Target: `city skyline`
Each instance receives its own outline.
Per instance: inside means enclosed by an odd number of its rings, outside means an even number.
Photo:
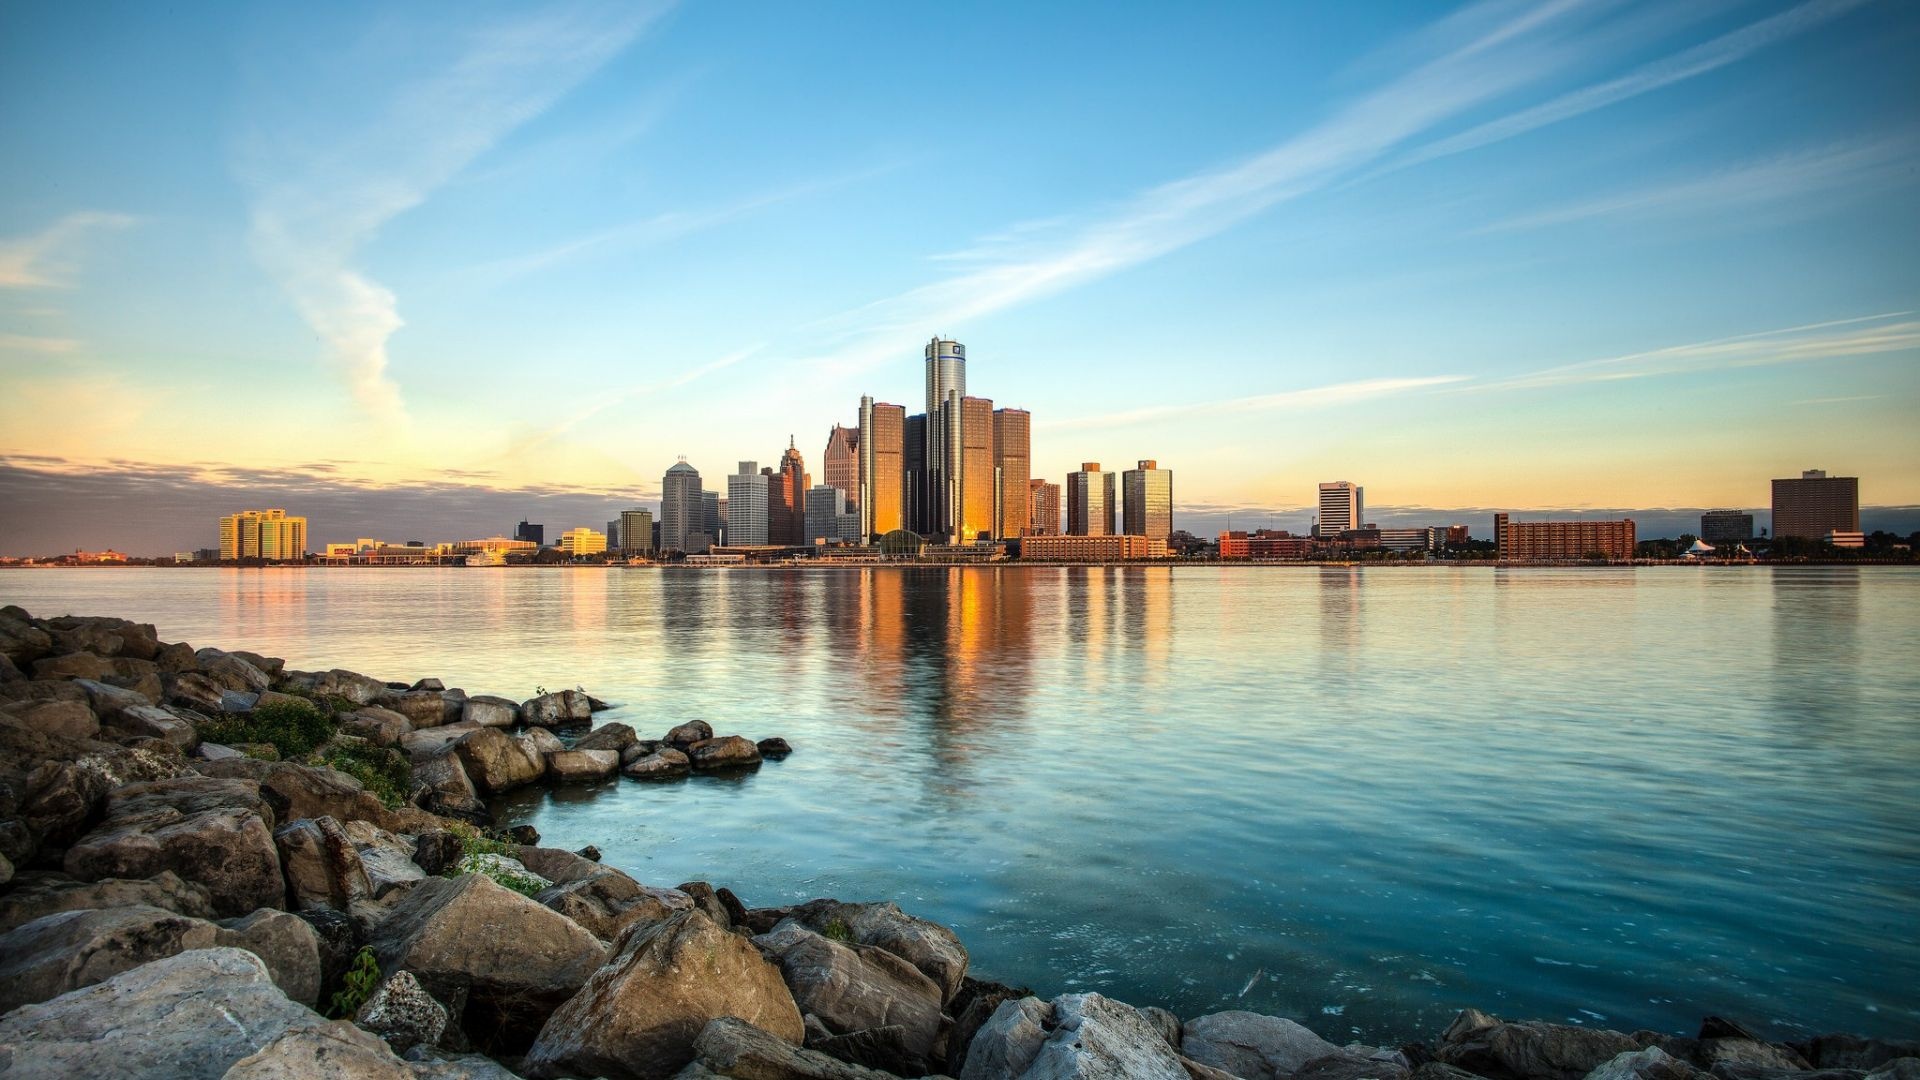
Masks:
[[[1910,412],[1920,393],[1913,124],[1920,17],[1910,6],[1818,0],[1699,8],[1469,5],[1375,11],[1223,9],[1178,15],[1145,9],[1100,27],[1101,51],[1078,48],[1088,28],[1066,13],[890,11],[857,34],[836,35],[776,7],[753,19],[693,8],[471,10],[450,21],[415,12],[124,12],[107,26],[55,7],[15,6],[2,16],[0,85],[38,108],[0,132],[0,151],[31,164],[0,185],[0,490],[25,519],[0,528],[9,555],[128,543],[99,533],[108,499],[180,501],[182,522],[211,506],[314,504],[302,492],[365,503],[378,522],[386,496],[513,520],[545,501],[604,505],[574,520],[597,528],[625,504],[659,502],[662,466],[683,454],[716,483],[731,460],[778,458],[774,432],[829,430],[870,387],[913,405],[925,338],[964,340],[993,372],[991,397],[1032,411],[1031,476],[1061,483],[1078,462],[1159,458],[1180,473],[1173,516],[1198,531],[1295,512],[1325,476],[1370,476],[1379,504],[1427,520],[1566,512],[1654,521],[1648,509],[1767,508],[1765,480],[1820,467],[1864,478],[1864,526],[1910,527],[1920,491]],[[907,78],[905,41],[963,39],[996,77],[954,86]],[[272,416],[276,439],[236,443],[230,416]],[[524,64],[486,63],[497,42],[522,50]],[[853,103],[847,123],[794,125]],[[815,60],[771,76],[773,55]]]

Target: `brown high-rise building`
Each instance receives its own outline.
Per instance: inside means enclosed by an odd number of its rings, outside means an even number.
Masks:
[[[1084,462],[1080,471],[1069,474],[1066,492],[1067,508],[1067,534],[1081,536],[1115,535],[1116,486],[1114,473],[1102,472],[1098,462]]]
[[[1031,514],[1029,483],[1031,476],[1031,414],[1026,410],[1006,408],[993,411],[993,447],[998,493],[998,512],[992,534],[1001,539],[1026,535]]]
[[[832,428],[823,456],[824,484],[840,489],[845,496],[849,508],[857,504],[859,497],[859,458],[858,453],[859,429],[836,425]]]
[[[995,419],[992,400],[983,398],[965,397],[960,399],[959,523],[949,533],[955,543],[969,543],[979,538],[993,536],[1000,505],[995,466]]]
[[[862,397],[857,444],[859,469],[855,501],[860,516],[862,540],[866,541],[904,527],[906,483],[905,462],[906,414],[904,406],[873,402],[872,397]]]
[[[1495,514],[1495,539],[1498,559],[1510,561],[1562,561],[1594,559],[1627,560],[1634,556],[1636,540],[1635,524],[1631,518],[1614,521],[1567,521],[1511,522],[1505,513]]]
[[[1793,538],[1820,541],[1833,532],[1848,533],[1860,531],[1859,516],[1858,477],[1830,477],[1822,470],[1806,470],[1799,479],[1777,478],[1772,480],[1772,537],[1777,538]]]
[[[779,473],[764,469],[768,477],[768,543],[773,545],[796,546],[804,544],[806,491],[811,485],[810,477],[805,472],[802,458],[790,437],[790,446],[783,456]]]
[[[1027,532],[1023,535],[1048,536],[1061,534],[1061,486],[1041,479],[1030,479],[1028,483],[1029,510]]]

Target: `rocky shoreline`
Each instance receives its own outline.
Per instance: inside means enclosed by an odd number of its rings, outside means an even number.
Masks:
[[[1290,1019],[1233,1011],[1188,1018],[1090,993],[1050,997],[974,977],[956,934],[884,901],[749,908],[728,889],[698,880],[660,888],[600,863],[598,851],[545,848],[527,826],[495,833],[485,798],[534,783],[673,780],[693,772],[751,768],[792,751],[783,739],[719,735],[699,720],[647,740],[625,723],[592,724],[604,704],[578,689],[518,701],[448,689],[432,678],[393,684],[345,670],[299,672],[272,657],[161,642],[153,626],[91,616],[40,619],[8,606],[0,617],[0,1076],[446,1078],[564,1077],[885,1080],[890,1077],[1323,1080],[1920,1080],[1920,1043],[1839,1035],[1772,1043],[1732,1021],[1709,1017],[1694,1038],[1498,1018],[1467,1008],[1446,1029],[1393,1046],[1336,1045]]]

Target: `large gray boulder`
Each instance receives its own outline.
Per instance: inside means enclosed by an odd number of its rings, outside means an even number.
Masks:
[[[464,699],[460,721],[478,726],[505,728],[513,726],[519,719],[519,705],[511,700],[491,695],[476,695]]]
[[[729,735],[694,743],[684,749],[693,769],[704,771],[716,771],[747,768],[760,765],[762,758],[756,744],[739,735]]]
[[[458,739],[453,745],[470,780],[482,792],[496,794],[527,785],[540,779],[545,771],[544,755],[527,751],[522,743],[494,728],[477,728]]]
[[[313,1080],[323,1077],[333,1080],[415,1080],[415,1074],[379,1037],[343,1020],[309,1028],[291,1029],[278,1035],[255,1053],[237,1062],[224,1074],[223,1080]]]
[[[591,703],[586,694],[573,690],[563,690],[542,695],[523,702],[519,710],[519,719],[526,724],[547,727],[564,727],[591,723]]]
[[[286,679],[291,686],[304,690],[316,697],[335,697],[345,699],[356,706],[370,705],[389,692],[385,683],[367,676],[342,669],[335,669],[325,672],[287,672]]]
[[[1704,1080],[1701,1072],[1685,1062],[1677,1060],[1658,1047],[1648,1047],[1638,1051],[1621,1053],[1601,1064],[1588,1074],[1588,1080]]]
[[[380,699],[381,707],[405,717],[415,729],[427,729],[441,726],[447,722],[445,700],[441,691],[413,691],[395,695],[389,695]]]
[[[1467,1025],[1458,1020],[1449,1029],[1449,1039],[1435,1052],[1439,1061],[1494,1080],[1582,1080],[1596,1068],[1620,1055],[1643,1049],[1632,1037],[1618,1032],[1539,1022],[1497,1022],[1489,1026]]]
[[[393,889],[418,883],[428,875],[414,860],[415,842],[407,837],[390,832],[368,822],[356,821],[346,823],[343,828],[358,854],[375,898],[385,897]]]
[[[403,739],[414,731],[413,724],[406,717],[394,711],[377,706],[368,706],[350,713],[341,725],[342,731],[367,740],[377,746],[386,747],[400,745]]]
[[[1033,998],[1004,1002],[971,1041],[960,1080],[1053,1080],[1127,1077],[1131,1080],[1189,1080],[1190,1072],[1152,1023],[1131,1007],[1098,994],[1061,995],[1048,1004]]]
[[[667,780],[686,776],[691,770],[691,764],[686,754],[670,747],[662,747],[652,752],[640,756],[625,765],[622,771],[627,777],[642,780]]]
[[[329,767],[242,757],[197,763],[195,769],[208,776],[250,779],[259,784],[262,795],[273,807],[280,822],[328,816],[342,822],[357,820],[385,821],[389,815],[387,809],[353,777]]]
[[[726,932],[698,911],[685,911],[659,923],[635,927],[620,944],[618,953],[548,1019],[525,1059],[533,1076],[598,1075],[620,1080],[664,1080],[692,1060],[694,1041],[711,1020],[732,1015],[794,1045],[805,1036],[801,1016],[777,969],[745,938]]]
[[[468,1030],[524,1028],[529,1036],[555,1007],[574,995],[604,961],[607,948],[588,931],[561,915],[476,873],[450,878],[427,878],[411,889],[370,936],[383,972],[411,971],[438,1001],[456,1001],[466,994]]]
[[[587,735],[576,741],[573,748],[577,750],[610,750],[620,754],[638,741],[638,737],[631,725],[615,722],[599,726]]]
[[[908,1077],[934,1072],[942,1054],[938,1046],[943,1025],[941,987],[903,959],[875,946],[837,943],[789,917],[768,933],[752,939],[780,967],[782,976],[802,1013],[816,1018],[831,1036],[845,1036],[882,1028],[898,1028],[884,1038],[837,1045],[874,1049],[874,1054],[843,1054],[857,1063]]]
[[[167,707],[143,704],[122,709],[112,720],[110,730],[127,737],[148,737],[162,739],[188,753],[200,743],[199,731],[190,717]]]
[[[291,999],[305,1005],[318,1007],[323,974],[320,937],[314,926],[301,917],[279,910],[262,908],[240,918],[223,920],[218,926],[215,945],[245,949],[259,957],[266,965],[275,984]]]
[[[313,1029],[326,1023],[312,1010],[287,998],[272,982],[266,965],[254,954],[234,948],[197,949],[139,966],[103,982],[0,1016],[0,1062],[11,1062],[10,1074],[52,1080],[101,1080],[108,1077],[166,1077],[170,1080],[217,1080],[235,1063],[290,1029]]]
[[[599,782],[611,778],[620,767],[619,751],[607,749],[568,749],[545,754],[547,779],[556,784]]]
[[[704,720],[692,720],[676,726],[667,732],[664,741],[670,746],[683,751],[691,745],[714,737],[713,728]]]
[[[558,880],[529,863],[527,867],[535,873],[555,881],[554,885],[536,895],[537,901],[571,919],[604,941],[613,942],[634,924],[659,922],[694,906],[694,899],[676,890],[656,888],[642,885],[626,874],[610,867],[599,867],[595,873],[563,881]]]
[[[10,890],[0,895],[0,934],[42,917],[65,911],[127,907],[145,905],[196,918],[211,919],[214,915],[209,891],[202,885],[187,882],[171,871],[163,871],[151,878],[137,879],[108,878],[87,883],[58,873],[32,872],[18,876]]]
[[[87,702],[70,700],[37,700],[29,699],[0,706],[0,711],[16,718],[33,730],[61,739],[91,740],[100,732],[100,722]]]
[[[1188,1020],[1182,1027],[1182,1053],[1200,1064],[1216,1067],[1245,1080],[1283,1080],[1315,1059],[1339,1053],[1341,1049],[1298,1023],[1282,1018],[1236,1010],[1211,1014]]]
[[[102,910],[73,910],[45,916],[0,936],[0,1013],[51,999],[78,988],[92,985],[145,963],[189,950],[214,946],[218,928],[210,922],[151,907],[139,906]]]
[[[200,672],[210,680],[224,689],[243,693],[262,694],[270,689],[271,681],[269,676],[254,665],[236,655],[215,650],[202,650],[198,657]]]
[[[166,870],[207,887],[217,914],[234,917],[261,907],[282,907],[285,888],[271,830],[274,816],[256,784],[246,780],[182,777],[127,785],[109,795],[105,820],[66,850],[65,870],[80,880],[148,877]]]
[[[357,849],[343,827],[332,816],[296,820],[280,828],[274,835],[287,885],[287,896],[295,910],[331,909],[348,912],[355,903],[374,898],[375,892]]]
[[[845,903],[834,900],[816,900],[791,909],[790,916],[815,931],[829,937],[881,948],[907,961],[941,987],[943,1004],[951,1001],[960,988],[967,972],[968,954],[956,935],[947,927],[903,912],[895,903]]]

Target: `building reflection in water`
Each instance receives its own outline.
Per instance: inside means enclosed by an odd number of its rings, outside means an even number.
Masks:
[[[219,636],[237,648],[248,647],[240,643],[260,641],[297,640],[310,632],[308,607],[309,571],[300,568],[230,568],[216,571],[221,575],[219,609],[223,631]]]
[[[1777,568],[1771,571],[1772,691],[1778,716],[1816,727],[1852,725],[1861,716],[1861,567],[1831,566],[1827,567]]]

